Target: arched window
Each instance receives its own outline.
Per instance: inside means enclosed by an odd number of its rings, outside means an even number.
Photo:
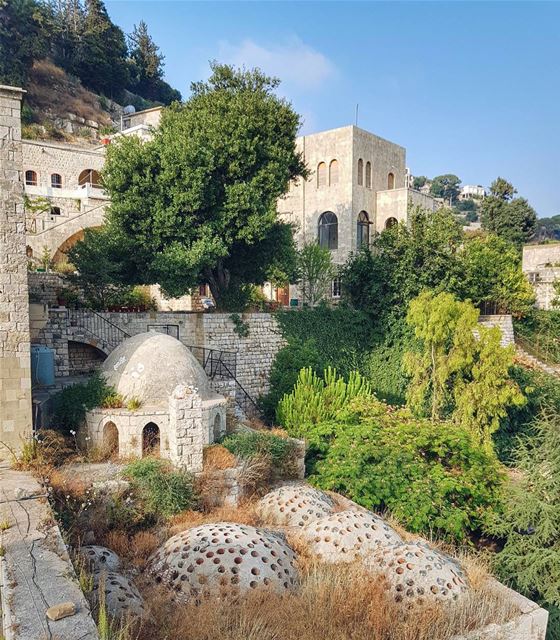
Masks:
[[[371,162],[368,161],[366,164],[365,175],[365,185],[368,189],[372,187],[372,171]]]
[[[27,245],[26,248],[26,257],[28,258],[32,258],[33,256],[33,250],[31,246]]]
[[[357,177],[358,185],[362,186],[363,184],[363,160],[359,158],[358,163],[358,173]]]
[[[60,174],[55,173],[51,175],[51,187],[54,188],[62,188],[62,178]]]
[[[318,226],[318,237],[320,246],[328,249],[333,250],[338,248],[338,222],[337,217],[334,213],[329,211],[330,212],[325,212],[320,216]]]
[[[222,419],[220,415],[221,414],[216,414],[213,424],[213,441],[216,442],[219,440],[222,434]]]
[[[387,219],[385,223],[385,229],[388,229],[393,227],[397,225],[398,224],[398,220],[394,217],[391,217]]]
[[[358,216],[357,223],[357,247],[358,249],[364,246],[369,246],[369,217],[366,211],[361,211]]]
[[[317,172],[317,188],[326,186],[327,182],[327,168],[325,162],[318,163]]]
[[[335,158],[330,162],[329,169],[329,185],[337,184],[338,182],[338,162]]]
[[[118,455],[119,449],[119,437],[118,430],[114,422],[110,421],[104,425],[103,432],[103,447],[105,456],[110,457]]]
[[[142,433],[142,456],[153,455],[158,455],[160,451],[160,431],[158,425],[152,422],[150,422],[144,426]]]
[[[91,169],[84,169],[79,175],[78,182],[80,186],[84,185],[89,184],[93,187],[100,187],[101,185],[100,175],[98,171]]]
[[[37,174],[35,171],[31,170],[27,170],[25,173],[25,185],[28,186],[37,186]]]
[[[388,175],[388,176],[387,188],[390,190],[395,188],[395,177],[393,173],[391,171]]]

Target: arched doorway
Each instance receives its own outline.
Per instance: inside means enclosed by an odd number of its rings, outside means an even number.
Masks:
[[[385,223],[385,229],[388,229],[393,227],[397,225],[398,224],[398,220],[394,217],[391,217],[387,219]]]
[[[216,414],[213,424],[213,442],[217,442],[220,439],[222,431],[222,419],[220,414]]]
[[[108,457],[118,456],[119,450],[119,437],[118,430],[114,422],[110,421],[104,425],[103,432],[103,446],[104,454]]]
[[[144,426],[142,433],[142,455],[143,457],[151,455],[159,455],[160,451],[160,431],[158,425],[152,422],[150,422]]]

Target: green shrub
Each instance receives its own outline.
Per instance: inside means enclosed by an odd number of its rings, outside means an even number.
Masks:
[[[275,434],[264,431],[248,431],[233,434],[226,437],[221,443],[226,449],[236,456],[243,459],[249,459],[261,455],[268,456],[275,467],[282,467],[291,460],[294,452],[294,442],[290,439],[281,437]]]
[[[56,429],[68,434],[72,431],[77,431],[83,422],[87,411],[102,405],[105,399],[114,393],[114,389],[108,386],[99,374],[95,374],[84,384],[78,384],[67,387],[53,397],[53,414],[52,423]]]
[[[410,531],[436,535],[449,540],[464,540],[470,532],[479,529],[485,512],[498,503],[503,475],[501,466],[494,454],[479,445],[477,439],[469,429],[447,422],[436,422],[414,418],[407,409],[395,409],[371,397],[358,397],[351,401],[344,411],[339,412],[337,420],[314,424],[306,424],[306,438],[311,444],[314,457],[311,482],[324,489],[338,491],[365,507],[380,510],[387,509]]]
[[[560,311],[553,311],[533,310],[527,317],[514,323],[516,335],[520,340],[521,345],[528,351],[545,362],[553,364],[560,364]]]
[[[560,411],[545,411],[534,427],[533,433],[522,441],[516,453],[515,460],[520,472],[511,479],[504,494],[504,503],[501,512],[492,515],[487,525],[488,533],[506,538],[505,546],[497,557],[497,567],[500,575],[530,597],[539,598],[556,607],[560,605]]]
[[[173,469],[170,464],[162,460],[154,458],[143,458],[127,465],[124,470],[124,475],[131,479],[133,487],[138,494],[143,506],[144,513],[157,519],[168,517],[193,507],[195,503],[195,496],[192,475],[183,471]]]
[[[372,396],[371,385],[357,372],[351,372],[348,378],[348,382],[338,375],[336,370],[329,367],[324,371],[323,378],[319,378],[310,368],[302,369],[294,389],[291,393],[284,396],[278,405],[277,414],[278,422],[285,427],[289,434],[295,437],[305,437],[306,431],[306,425],[318,423],[334,419],[350,400],[357,396]]]

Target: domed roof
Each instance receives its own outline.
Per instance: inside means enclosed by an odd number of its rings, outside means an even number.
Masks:
[[[127,398],[138,398],[143,404],[167,406],[168,400],[178,385],[195,387],[203,400],[215,399],[219,397],[210,387],[208,379],[202,367],[188,348],[178,340],[169,335],[153,332],[148,332],[132,336],[119,345],[109,356],[102,366],[101,371],[108,384],[115,388],[116,392]]]

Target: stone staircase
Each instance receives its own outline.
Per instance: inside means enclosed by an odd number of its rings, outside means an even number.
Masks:
[[[525,348],[518,343],[516,343],[516,348],[517,360],[523,365],[533,369],[538,369],[560,378],[560,366],[556,365],[552,365],[544,362],[528,352]]]

